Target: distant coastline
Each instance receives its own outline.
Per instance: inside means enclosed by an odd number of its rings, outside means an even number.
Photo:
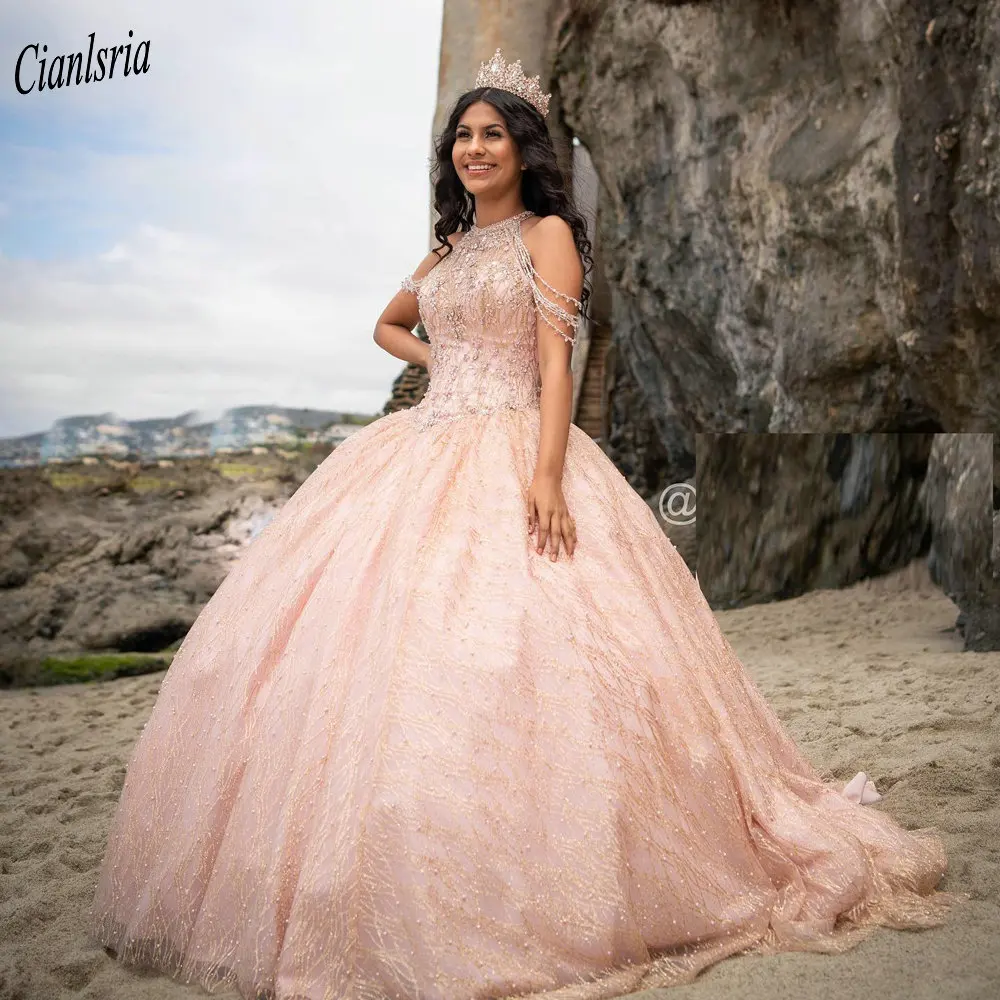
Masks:
[[[205,420],[194,410],[173,417],[129,421],[109,412],[60,418],[46,431],[14,437],[0,438],[0,468],[19,468],[78,461],[85,458],[109,458],[125,460],[194,458],[247,450],[256,447],[299,447],[306,444],[337,445],[352,433],[373,420],[376,415],[262,405],[249,405],[225,410],[218,419]]]

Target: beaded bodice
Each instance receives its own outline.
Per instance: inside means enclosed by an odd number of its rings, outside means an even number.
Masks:
[[[492,413],[499,410],[538,408],[540,387],[537,351],[536,316],[547,324],[548,331],[572,343],[574,339],[548,317],[558,318],[575,333],[580,315],[567,312],[552,298],[580,305],[579,301],[552,288],[536,272],[522,238],[521,225],[533,212],[525,211],[493,224],[470,229],[457,241],[452,250],[421,279],[405,278],[401,287],[417,295],[420,314],[430,341],[430,383],[423,399],[412,411],[419,427],[467,415]],[[539,283],[549,290],[550,298],[542,293]]]

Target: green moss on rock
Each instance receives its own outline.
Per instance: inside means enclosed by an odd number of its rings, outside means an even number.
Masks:
[[[48,657],[36,663],[23,663],[7,668],[0,668],[0,687],[48,686],[61,684],[111,680],[120,677],[141,675],[166,669],[170,664],[175,650],[165,650],[157,653],[125,653],[111,652]]]

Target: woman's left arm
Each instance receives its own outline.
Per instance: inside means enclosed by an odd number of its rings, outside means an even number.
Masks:
[[[573,378],[570,365],[573,341],[580,320],[579,307],[583,284],[583,266],[568,223],[559,216],[548,216],[539,221],[528,234],[533,267],[536,305],[536,333],[541,384],[539,449],[534,477],[529,494],[529,532],[538,526],[537,552],[542,553],[549,540],[552,559],[556,559],[562,542],[571,556],[576,542],[575,526],[565,504],[561,483],[572,410]]]

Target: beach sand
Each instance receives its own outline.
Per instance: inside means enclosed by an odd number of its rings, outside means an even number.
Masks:
[[[824,775],[842,782],[865,769],[885,798],[872,808],[886,810],[907,827],[936,826],[949,853],[949,870],[940,888],[969,892],[973,897],[946,926],[914,933],[882,929],[846,955],[797,954],[733,957],[702,973],[695,982],[656,993],[668,1000],[731,998],[773,1000],[780,998],[995,998],[1000,996],[1000,877],[996,863],[1000,854],[1000,653],[963,653],[954,625],[957,608],[929,582],[924,564],[840,591],[813,592],[798,599],[717,613],[726,635],[809,758]],[[133,745],[150,711],[164,674],[160,673],[109,682],[0,692],[0,796],[0,1000],[60,1000],[71,997],[150,1000],[208,995],[155,973],[135,972],[115,962],[89,937],[86,919],[109,826]]]

